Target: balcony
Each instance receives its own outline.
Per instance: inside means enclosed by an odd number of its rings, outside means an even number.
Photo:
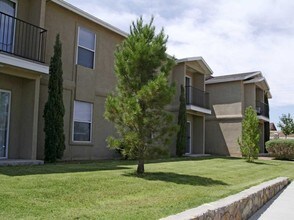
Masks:
[[[4,13],[0,12],[0,53],[6,53],[11,54],[16,56],[43,63],[45,62],[45,55],[46,39],[47,31],[44,29],[11,16]]]
[[[209,93],[196,88],[191,86],[186,86],[186,105],[191,105],[200,107],[206,109],[210,109],[209,104]]]
[[[269,108],[268,104],[258,101],[256,101],[256,112],[258,116],[264,116],[268,118],[269,118]]]

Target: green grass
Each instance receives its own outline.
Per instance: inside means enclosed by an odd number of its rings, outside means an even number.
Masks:
[[[139,177],[134,174],[136,166],[134,161],[110,161],[94,163],[64,164],[24,167],[0,167],[0,219],[137,219],[156,219],[180,212],[227,196],[241,191],[252,186],[279,176],[287,176],[294,180],[294,161],[263,161],[259,160],[255,163],[248,163],[244,160],[231,158],[206,158],[204,159],[176,159],[152,161],[145,165],[146,175]]]

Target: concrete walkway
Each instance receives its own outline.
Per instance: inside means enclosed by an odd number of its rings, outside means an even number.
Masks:
[[[292,182],[283,190],[274,197],[268,202],[249,219],[250,220],[277,220],[275,219],[282,220],[287,220],[294,219],[294,182]]]

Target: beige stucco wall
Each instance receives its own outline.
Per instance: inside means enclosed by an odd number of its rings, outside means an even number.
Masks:
[[[197,88],[203,91],[205,91],[204,79],[204,75],[200,73],[196,72],[193,75],[193,87]]]
[[[210,101],[211,105],[212,115],[206,117],[205,136],[205,152],[211,154],[239,156],[241,155],[239,146],[237,140],[241,135],[242,128],[241,124],[243,111],[244,90],[243,84],[239,81],[234,82],[229,82],[213,84],[207,84],[206,89],[210,94]]]
[[[264,102],[264,91],[258,87],[256,85],[256,101]]]
[[[29,72],[8,66],[0,67],[0,89],[10,91],[11,93],[10,120],[9,135],[8,158],[11,159],[36,159],[37,137],[37,129],[38,109],[39,93],[40,75]]]
[[[254,109],[256,105],[256,88],[255,84],[245,84],[244,87],[244,103],[243,114],[245,113],[245,109],[250,106],[252,106]]]
[[[204,131],[205,133],[204,126],[205,122],[203,119],[204,116],[194,115],[192,116],[193,120],[193,124],[192,122],[193,127],[192,138],[193,136],[192,143],[192,153],[195,154],[204,154]]]
[[[207,84],[206,88],[210,93],[210,97],[212,109],[212,115],[207,117],[206,118],[206,153],[237,156],[241,156],[240,148],[237,141],[241,137],[242,129],[242,120],[247,107],[251,106],[255,108],[257,100],[264,101],[264,91],[257,87],[254,83],[248,84],[244,84],[240,81],[235,82],[227,82],[215,84]],[[259,144],[261,153],[264,153],[264,122],[260,119],[260,139]]]
[[[235,81],[237,82],[218,83],[214,84],[207,84],[206,86],[206,90],[210,95],[210,99],[212,114],[209,118],[214,117],[220,118],[221,117],[240,117],[242,114],[242,106],[243,92],[242,85],[240,81]]]
[[[35,25],[37,26],[44,27],[44,20],[45,12],[46,0],[18,0],[17,3],[17,17],[20,19]]]
[[[48,64],[53,53],[53,48],[56,34],[59,33],[62,44],[63,52],[62,58],[63,64],[64,91],[63,95],[65,108],[64,126],[66,147],[63,160],[77,160],[100,159],[110,158],[116,155],[116,152],[108,149],[105,139],[110,135],[115,134],[114,126],[103,118],[106,95],[113,91],[115,87],[116,79],[114,73],[114,52],[117,46],[123,39],[123,37],[106,29],[105,28],[51,2],[47,2],[46,8],[45,27],[48,31],[47,40],[46,61]],[[73,104],[75,100],[88,102],[93,104],[92,129],[92,138],[91,143],[77,143],[72,141],[73,127]],[[79,26],[86,28],[96,34],[95,62],[94,69],[87,68],[76,64],[77,35]],[[39,116],[38,147],[38,158],[43,160],[44,144],[44,131],[43,133],[44,122],[43,118]],[[40,101],[40,106],[39,111],[43,112],[47,97],[48,77],[44,77],[41,82]]]
[[[179,105],[180,104],[179,99],[181,92],[181,85],[185,86],[184,78],[184,74],[186,70],[184,63],[179,63],[181,64],[178,64],[174,67],[172,72],[170,76],[172,82],[175,84],[176,88],[176,92],[174,96],[174,98],[172,102],[169,106],[169,109],[172,109],[178,111]]]
[[[205,133],[205,153],[211,154],[224,155],[239,156],[241,155],[240,148],[237,141],[238,137],[240,137],[242,130],[241,119],[222,119],[220,120],[206,120]]]
[[[264,140],[265,132],[265,125],[264,121],[260,121],[259,125],[260,133],[259,148],[259,152],[261,153],[265,153],[265,138]]]

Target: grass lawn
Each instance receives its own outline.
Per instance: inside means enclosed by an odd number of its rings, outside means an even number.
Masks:
[[[294,180],[294,161],[265,161],[259,160],[255,163],[247,163],[244,159],[222,158],[207,158],[203,159],[173,159],[148,162],[145,167],[146,175],[139,177],[135,176],[136,161],[112,161],[75,164],[64,164],[24,167],[0,167],[0,219],[137,219],[156,219],[180,212],[227,196],[241,191],[252,186],[279,176],[287,176]]]

